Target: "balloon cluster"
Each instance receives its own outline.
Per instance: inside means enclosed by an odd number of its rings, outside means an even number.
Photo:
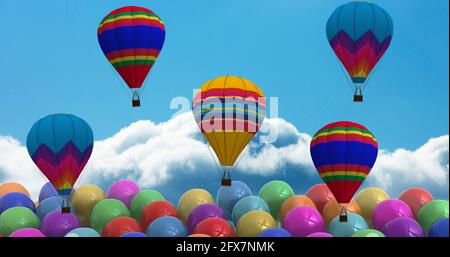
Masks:
[[[121,180],[112,184],[105,194],[97,185],[84,185],[73,191],[70,200],[71,213],[61,213],[62,200],[53,186],[49,183],[42,188],[37,203],[32,202],[28,191],[18,183],[7,183],[0,185],[0,235],[12,237],[177,237],[352,237],[449,237],[448,215],[449,211],[449,203],[445,200],[434,199],[428,191],[422,188],[412,188],[405,191],[396,199],[392,198],[381,188],[365,188],[347,205],[348,215],[347,223],[339,220],[341,206],[333,196],[326,184],[317,184],[310,188],[305,195],[296,195],[291,187],[284,181],[270,181],[261,188],[258,195],[254,195],[249,187],[243,182],[233,181],[232,185],[220,187],[215,198],[207,191],[202,189],[191,189],[181,196],[177,205],[165,200],[162,194],[152,189],[142,190],[131,180]]]

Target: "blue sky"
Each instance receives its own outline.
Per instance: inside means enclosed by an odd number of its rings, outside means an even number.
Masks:
[[[369,83],[363,104],[353,104],[344,74],[326,39],[325,26],[328,17],[335,8],[348,1],[284,0],[271,1],[255,0],[212,1],[208,0],[122,1],[59,0],[45,1],[1,0],[0,7],[4,12],[0,31],[2,55],[0,59],[0,135],[11,135],[23,143],[30,128],[36,120],[50,113],[63,112],[74,113],[90,123],[96,139],[106,138],[136,120],[147,119],[160,122],[168,120],[175,111],[169,108],[170,99],[177,96],[192,97],[192,90],[209,79],[226,74],[236,74],[252,80],[262,88],[267,96],[279,97],[279,116],[295,125],[299,131],[311,134],[327,123],[338,120],[352,120],[365,125],[374,133],[380,143],[380,148],[393,149],[400,147],[414,149],[425,143],[429,138],[448,134],[448,88],[448,1],[444,0],[384,0],[374,1],[390,13],[394,22],[394,36],[391,45]],[[148,80],[140,109],[131,109],[129,98],[100,49],[96,35],[98,23],[109,11],[125,5],[140,5],[150,8],[165,21],[167,36],[163,50]]]

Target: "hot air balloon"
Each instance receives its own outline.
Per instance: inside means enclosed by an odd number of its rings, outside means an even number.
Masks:
[[[79,176],[89,159],[93,148],[93,134],[89,125],[83,119],[71,114],[51,114],[37,121],[32,127],[27,136],[27,149],[31,159],[57,190],[63,201],[62,212],[66,213],[70,212],[69,199],[74,185]]]
[[[387,49],[391,41],[393,33],[393,23],[389,14],[383,9],[375,4],[362,1],[355,1],[343,5],[337,8],[331,15],[328,20],[326,27],[326,31],[327,37],[332,49],[347,71],[351,79],[354,92],[354,102],[360,102],[363,100],[362,92],[367,81],[368,76]]]
[[[153,66],[163,46],[165,37],[165,28],[161,19],[149,9],[135,6],[127,6],[115,10],[109,13],[101,22],[98,28],[98,40],[101,48],[106,57],[122,78],[132,93],[132,107],[140,106],[140,100],[139,95],[145,79]]]
[[[196,121],[202,133],[215,153],[223,171],[222,181],[222,185],[227,186],[231,186],[231,172],[236,160],[249,142],[258,131],[262,123],[265,116],[266,102],[264,94],[259,87],[247,79],[235,76],[223,76],[208,81],[200,88],[193,101],[193,113]]]
[[[336,199],[343,207],[340,216],[340,221],[346,221],[346,206],[351,200],[353,196],[370,172],[376,160],[378,151],[378,144],[372,133],[365,127],[359,124],[348,121],[342,121],[329,124],[320,129],[313,137],[310,146],[310,151],[313,162],[319,174],[327,185]]]

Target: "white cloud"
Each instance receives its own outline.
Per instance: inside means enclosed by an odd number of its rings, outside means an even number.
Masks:
[[[209,176],[216,180],[218,172],[205,142],[199,132],[191,113],[184,113],[165,122],[157,124],[147,120],[136,121],[108,138],[95,142],[93,154],[80,180],[80,184],[93,183],[105,183],[124,178],[132,179],[145,189],[180,181],[198,180],[202,176]],[[291,123],[279,118],[274,119],[266,119],[257,140],[253,141],[237,165],[240,174],[254,177],[258,176],[263,180],[282,179],[284,175],[294,172],[305,172],[309,178],[315,178],[316,174],[309,152],[310,135],[301,133]],[[398,149],[393,152],[380,150],[377,162],[366,184],[382,187],[394,195],[403,188],[415,186],[423,186],[448,198],[448,169],[449,135],[431,139],[421,147],[413,151],[402,149]],[[7,181],[16,181],[26,186],[36,198],[39,188],[46,182],[35,167],[28,155],[26,148],[13,138],[0,136],[0,183]],[[271,131],[278,131],[278,139],[271,143],[260,143],[271,136]],[[291,186],[302,182],[286,180]]]

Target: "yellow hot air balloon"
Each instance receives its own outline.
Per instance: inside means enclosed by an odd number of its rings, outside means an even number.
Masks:
[[[258,131],[262,123],[265,116],[266,102],[265,97],[261,89],[256,85],[247,79],[236,76],[223,76],[208,81],[202,85],[194,99],[192,109],[195,119],[201,131],[215,153],[220,164],[223,170],[222,185],[227,186],[231,186],[231,178],[230,173],[237,159],[246,146]]]

